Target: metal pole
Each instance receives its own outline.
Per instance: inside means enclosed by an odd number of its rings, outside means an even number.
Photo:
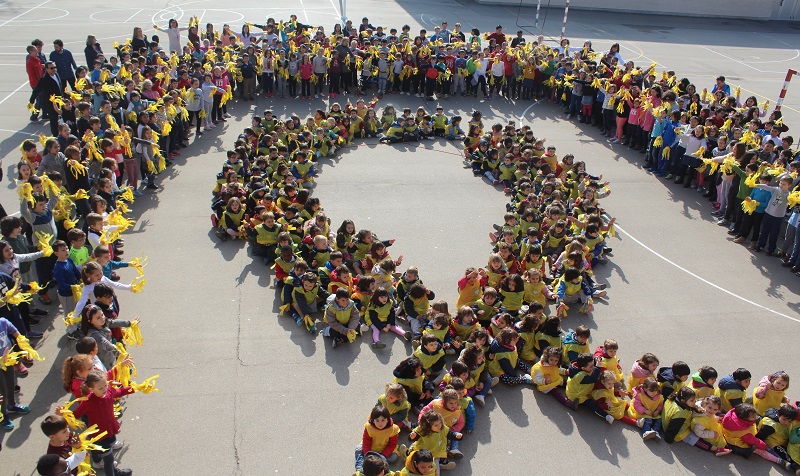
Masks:
[[[789,83],[794,75],[799,73],[795,70],[789,69],[788,71],[778,99],[775,107],[775,111],[779,111],[785,98],[788,89]]]
[[[534,28],[536,28],[538,27],[539,19],[541,4],[541,0],[538,0],[537,2],[536,17]]]
[[[565,33],[567,22],[569,6],[569,0],[567,0],[565,5],[564,18],[562,27],[561,38],[562,40],[565,36]]]

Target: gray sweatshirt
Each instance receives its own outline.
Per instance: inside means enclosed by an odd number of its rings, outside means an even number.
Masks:
[[[771,196],[764,212],[774,217],[783,218],[786,212],[788,204],[788,197],[790,193],[789,191],[783,191],[778,187],[761,184],[757,184],[756,187],[757,188],[771,192]]]

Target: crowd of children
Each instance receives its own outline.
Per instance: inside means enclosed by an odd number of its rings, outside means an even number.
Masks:
[[[784,396],[789,376],[779,372],[760,381],[751,405],[745,401],[750,374],[742,368],[721,379],[715,391],[716,371],[706,366],[693,375],[682,361],[662,369],[651,353],[637,361],[625,386],[615,343],[609,339],[592,354],[585,326],[565,334],[560,327],[570,304],[589,314],[596,300],[606,298],[605,284],[595,281],[592,270],[608,260],[604,237],[615,232],[598,201],[610,192],[601,175],[589,175],[585,164],[536,138],[528,126],[511,123],[485,128],[477,110],[463,127],[459,116],[447,117],[444,108],[397,111],[386,105],[378,117],[375,105],[386,94],[396,93],[434,100],[457,94],[525,100],[546,98],[566,105],[568,115],[597,123],[615,141],[645,150],[649,166],[700,187],[707,183],[727,222],[733,220],[736,239],[764,229],[756,243],[774,253],[779,229],[797,175],[779,112],[760,122],[761,108],[749,97],[742,106],[721,78],[709,97],[669,71],[657,82],[654,64],[646,72],[622,61],[617,44],[606,53],[594,53],[590,43],[573,49],[565,39],[557,48],[506,36],[500,26],[488,35],[443,27],[412,37],[408,26],[386,32],[364,18],[360,26],[336,25],[330,37],[292,18],[287,22],[245,25],[240,33],[200,26],[194,17],[185,29],[172,19],[165,30],[168,46],[144,36],[141,27],[107,59],[93,37],[87,40],[88,67],[63,68],[63,44],[57,39],[48,62],[37,39],[29,48],[32,120],[42,111],[50,118],[52,138],[42,137],[43,156],[34,141],[24,141],[19,171],[22,220],[6,217],[2,235],[8,240],[2,262],[16,263],[24,278],[34,260],[43,302],[49,285],[55,286],[64,311],[75,310],[66,320],[78,354],[64,361],[64,388],[80,402],[73,411],[67,404],[41,425],[56,455],[40,459],[40,474],[58,474],[84,460],[81,450],[92,449],[92,463],[109,475],[130,473],[116,468],[112,450],[120,447],[117,399],[135,390],[154,391],[153,381],[118,387],[108,381],[131,382],[132,361],[122,342],[139,343],[138,320],[121,320],[114,288],[139,291],[143,282],[120,286],[116,272],[124,243],[118,235],[132,224],[123,216],[142,176],[153,189],[155,174],[167,167],[193,133],[197,137],[228,119],[227,100],[253,100],[257,91],[269,97],[329,96],[330,108],[304,120],[296,115],[279,120],[268,110],[252,119],[228,155],[214,186],[212,221],[222,240],[247,239],[253,253],[274,269],[282,312],[313,333],[321,310],[321,332],[335,347],[356,341],[363,332],[379,350],[390,332],[411,343],[413,354],[400,363],[371,413],[355,455],[356,469],[366,476],[384,474],[388,464],[404,458],[403,474],[437,474],[463,456],[457,443],[474,429],[475,413],[495,384],[531,384],[569,408],[586,407],[610,423],[618,419],[642,427],[642,438],[685,442],[719,455],[752,453],[795,470],[800,450],[797,412]],[[317,163],[358,139],[374,137],[389,143],[437,137],[464,142],[464,164],[511,196],[503,220],[490,235],[494,248],[485,268],[467,270],[458,283],[459,297],[454,313],[424,285],[415,266],[399,272],[403,259],[388,254],[394,240],[384,240],[346,219],[335,231],[313,191]],[[8,289],[4,335],[18,336],[19,358],[35,355],[24,336],[39,337],[30,327],[38,313],[22,299],[8,300],[29,288],[0,273]],[[13,398],[14,372],[25,372],[21,361],[4,369],[4,412],[26,411]],[[334,101],[339,94],[373,94],[378,98],[342,106]],[[78,439],[66,427],[78,428],[84,415],[92,427]],[[794,251],[784,262],[797,268],[800,240],[792,240]],[[554,302],[555,316],[544,316],[548,301]],[[399,443],[400,430],[408,432],[408,445]],[[723,201],[737,188],[737,199]]]
[[[749,400],[746,395],[750,374],[742,368],[719,380],[713,367],[703,367],[693,374],[683,361],[663,368],[652,353],[636,361],[626,382],[617,354],[618,344],[609,338],[592,353],[589,329],[582,325],[570,332],[562,332],[561,321],[572,303],[583,313],[592,312],[594,300],[606,298],[605,284],[594,281],[592,269],[605,264],[610,250],[603,237],[613,233],[614,219],[608,220],[598,201],[611,192],[600,174],[592,175],[568,153],[559,159],[555,148],[536,138],[528,126],[496,124],[485,130],[480,112],[474,111],[463,132],[460,117],[447,118],[441,106],[431,115],[422,106],[414,113],[408,108],[400,115],[388,104],[377,117],[376,100],[343,106],[332,101],[328,111],[320,110],[304,121],[297,115],[279,120],[268,109],[243,131],[217,177],[212,203],[212,221],[222,239],[247,239],[253,254],[274,268],[282,314],[290,315],[298,325],[331,339],[333,348],[356,341],[364,332],[375,350],[386,346],[384,334],[393,333],[411,342],[412,354],[395,368],[392,381],[372,409],[354,456],[357,475],[388,474],[388,465],[402,460],[401,474],[437,474],[463,457],[458,442],[474,430],[476,406],[482,406],[498,381],[508,385],[529,384],[574,411],[582,406],[611,423],[618,419],[641,429],[643,440],[683,441],[719,456],[755,454],[796,472],[800,446],[800,430],[796,409],[785,396],[789,376],[781,372],[763,378]],[[359,230],[350,219],[333,230],[318,198],[311,195],[319,161],[350,145],[354,139],[378,137],[381,142],[415,141],[436,136],[465,142],[464,162],[476,176],[484,176],[511,196],[503,220],[489,236],[495,248],[485,268],[467,270],[458,283],[459,296],[455,314],[423,284],[415,267],[398,272],[403,257],[394,258],[387,252],[394,240],[380,241],[371,230]],[[569,102],[568,90],[554,80],[542,93]],[[549,300],[554,302],[555,316],[544,315]],[[735,155],[735,141],[720,163]],[[408,432],[408,444],[401,443],[401,432]],[[434,91],[446,91],[437,80]],[[458,355],[448,367],[447,355]]]
[[[106,57],[92,35],[87,40],[87,67],[64,61],[69,53],[57,39],[49,61],[44,57],[41,40],[34,40],[28,49],[27,68],[33,90],[28,108],[33,122],[41,111],[50,119],[52,137],[41,134],[37,140],[26,139],[20,146],[22,157],[16,168],[20,217],[4,215],[0,220],[0,301],[0,332],[2,409],[0,424],[8,432],[16,427],[10,415],[30,413],[30,408],[17,402],[20,389],[17,378],[28,375],[28,367],[41,358],[30,342],[44,337],[35,327],[53,322],[45,316],[61,314],[69,341],[76,347],[62,363],[63,390],[71,399],[45,418],[40,428],[50,441],[46,455],[38,459],[37,470],[41,475],[78,474],[130,475],[132,470],[118,467],[114,454],[124,446],[118,438],[126,394],[156,392],[155,376],[136,383],[137,371],[128,349],[143,343],[139,317],[126,318],[120,306],[119,289],[139,294],[146,282],[143,275],[146,258],[140,256],[126,261],[123,233],[136,223],[125,216],[136,197],[144,196],[139,187],[140,177],[146,177],[146,189],[158,189],[153,180],[187,144],[198,100],[188,91],[171,79],[190,67],[186,58],[176,62],[154,48],[135,49],[143,40],[140,28],[134,29],[134,40],[115,47],[115,55]],[[135,270],[131,284],[123,284],[124,268]],[[62,310],[47,312],[46,307],[54,304],[54,293]]]

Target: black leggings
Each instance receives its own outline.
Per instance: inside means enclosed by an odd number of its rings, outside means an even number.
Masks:
[[[200,118],[199,113],[201,111],[188,111],[189,115],[189,118],[187,123],[189,127],[189,129],[191,129],[192,123],[196,120],[197,126],[196,124],[196,129],[197,133],[201,132],[202,124],[202,118]]]

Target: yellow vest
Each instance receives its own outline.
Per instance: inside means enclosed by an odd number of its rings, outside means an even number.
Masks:
[[[397,435],[400,431],[398,426],[394,424],[383,429],[379,429],[366,421],[364,425],[367,432],[372,439],[372,451],[381,452],[385,449],[389,441],[392,437]]]
[[[432,433],[426,436],[420,436],[418,440],[414,443],[412,447],[414,450],[427,449],[431,452],[434,458],[447,458],[447,435],[450,429],[446,426],[443,426],[442,430],[436,433]]]
[[[444,406],[443,400],[440,398],[433,401],[432,409],[434,411],[442,416],[446,426],[451,427],[455,425],[458,421],[461,415],[461,410],[457,406],[457,409],[453,411],[447,410]]]
[[[515,369],[517,364],[518,359],[518,355],[516,350],[506,350],[508,351],[501,352],[494,354],[494,358],[489,361],[488,368],[490,375],[495,376],[500,376],[505,374],[505,372],[500,365],[500,360],[504,359],[508,359],[510,364]]]
[[[681,407],[673,400],[667,399],[664,406],[662,427],[667,429],[672,419],[685,418],[684,422],[674,440],[676,442],[681,441],[688,436],[691,430],[692,412],[689,410]]]
[[[612,389],[603,388],[592,391],[592,397],[595,401],[605,398],[610,407],[607,413],[611,415],[616,419],[621,419],[625,413],[627,403],[624,399],[620,399],[615,395],[613,387]]]
[[[720,389],[718,386],[715,390],[715,394],[720,397],[721,401],[721,408],[722,412],[726,413],[734,407],[729,401],[732,400],[741,399],[743,402],[746,398],[746,390],[734,389]]]
[[[519,357],[527,361],[535,361],[537,358],[535,351],[537,345],[536,334],[535,332],[519,332],[518,334],[520,338],[524,340],[524,343],[521,348],[519,352]]]
[[[418,358],[421,362],[425,371],[432,367],[440,358],[442,358],[445,354],[444,350],[440,347],[437,353],[431,355],[426,353],[422,351],[422,344],[416,349],[414,350],[413,355]]]
[[[423,394],[423,385],[424,375],[420,375],[419,377],[413,378],[399,378],[395,377],[394,380],[395,383],[402,385],[406,387],[412,392],[418,394]]]
[[[563,383],[563,378],[560,374],[558,366],[544,366],[540,360],[532,367],[531,374],[535,379],[537,372],[542,374],[545,378],[550,380],[550,384],[536,384],[537,390],[544,392],[559,386]]]
[[[787,447],[788,452],[793,461],[800,462],[800,443],[794,443],[790,441]],[[800,426],[800,421],[795,420],[790,427],[790,435],[795,432],[800,431],[798,429]]]
[[[545,334],[541,332],[537,332],[535,337],[536,343],[536,347],[541,353],[545,349],[539,349],[538,341],[543,340],[547,341],[550,347],[561,347],[561,336],[553,336]]]
[[[749,425],[746,429],[742,430],[734,431],[723,427],[723,432],[724,438],[728,444],[741,448],[749,448],[750,446],[742,440],[742,437],[747,434],[755,435],[757,433],[755,425]]]
[[[714,431],[716,434],[716,438],[703,438],[717,448],[723,448],[726,443],[723,433],[723,427],[716,415],[711,415],[707,414],[699,415],[695,414],[692,419],[692,425],[699,424],[706,430]]]
[[[594,383],[584,384],[580,382],[588,375],[585,371],[580,371],[573,377],[568,378],[566,389],[567,398],[572,401],[578,400],[579,405],[589,399],[594,387]]]
[[[547,302],[543,292],[545,285],[542,281],[537,283],[533,283],[525,282],[524,287],[524,295],[523,300],[528,303],[537,302],[541,304],[546,307],[547,306]]]
[[[656,399],[652,399],[643,392],[638,394],[641,404],[648,410],[654,413],[664,401],[664,397],[659,393]],[[661,419],[661,415],[655,417],[651,415],[641,414],[637,412],[632,401],[632,403],[629,407],[627,412],[629,416],[637,420],[641,418]]]
[[[614,373],[617,382],[623,381],[624,375],[621,369],[620,369],[618,357],[601,358],[601,367]]]
[[[459,295],[456,307],[458,309],[463,306],[469,306],[474,305],[481,296],[481,291],[480,280],[476,279],[474,283],[470,284],[468,280],[463,289],[460,289],[458,293]]]
[[[791,424],[788,426],[781,425],[779,421],[772,420],[771,418],[765,417],[758,422],[757,428],[760,430],[764,425],[772,427],[775,431],[764,441],[768,447],[781,446],[787,446],[789,439],[789,433],[791,428]]]
[[[524,289],[519,291],[507,291],[500,288],[499,292],[502,297],[502,301],[506,308],[510,311],[517,311],[522,307],[523,301]]]
[[[772,389],[767,390],[764,398],[757,398],[756,393],[760,388],[760,387],[753,389],[753,404],[759,415],[764,415],[769,408],[779,408],[781,405],[785,394],[785,390],[779,391]]]
[[[469,336],[474,330],[478,328],[478,324],[477,319],[473,324],[469,325],[464,325],[457,320],[455,318],[452,322],[451,326],[455,331],[458,337],[464,342],[466,342]]]
[[[397,401],[393,403],[389,403],[385,393],[379,397],[378,402],[388,410],[392,416],[400,413],[401,412],[410,410],[411,406],[409,400]]]

